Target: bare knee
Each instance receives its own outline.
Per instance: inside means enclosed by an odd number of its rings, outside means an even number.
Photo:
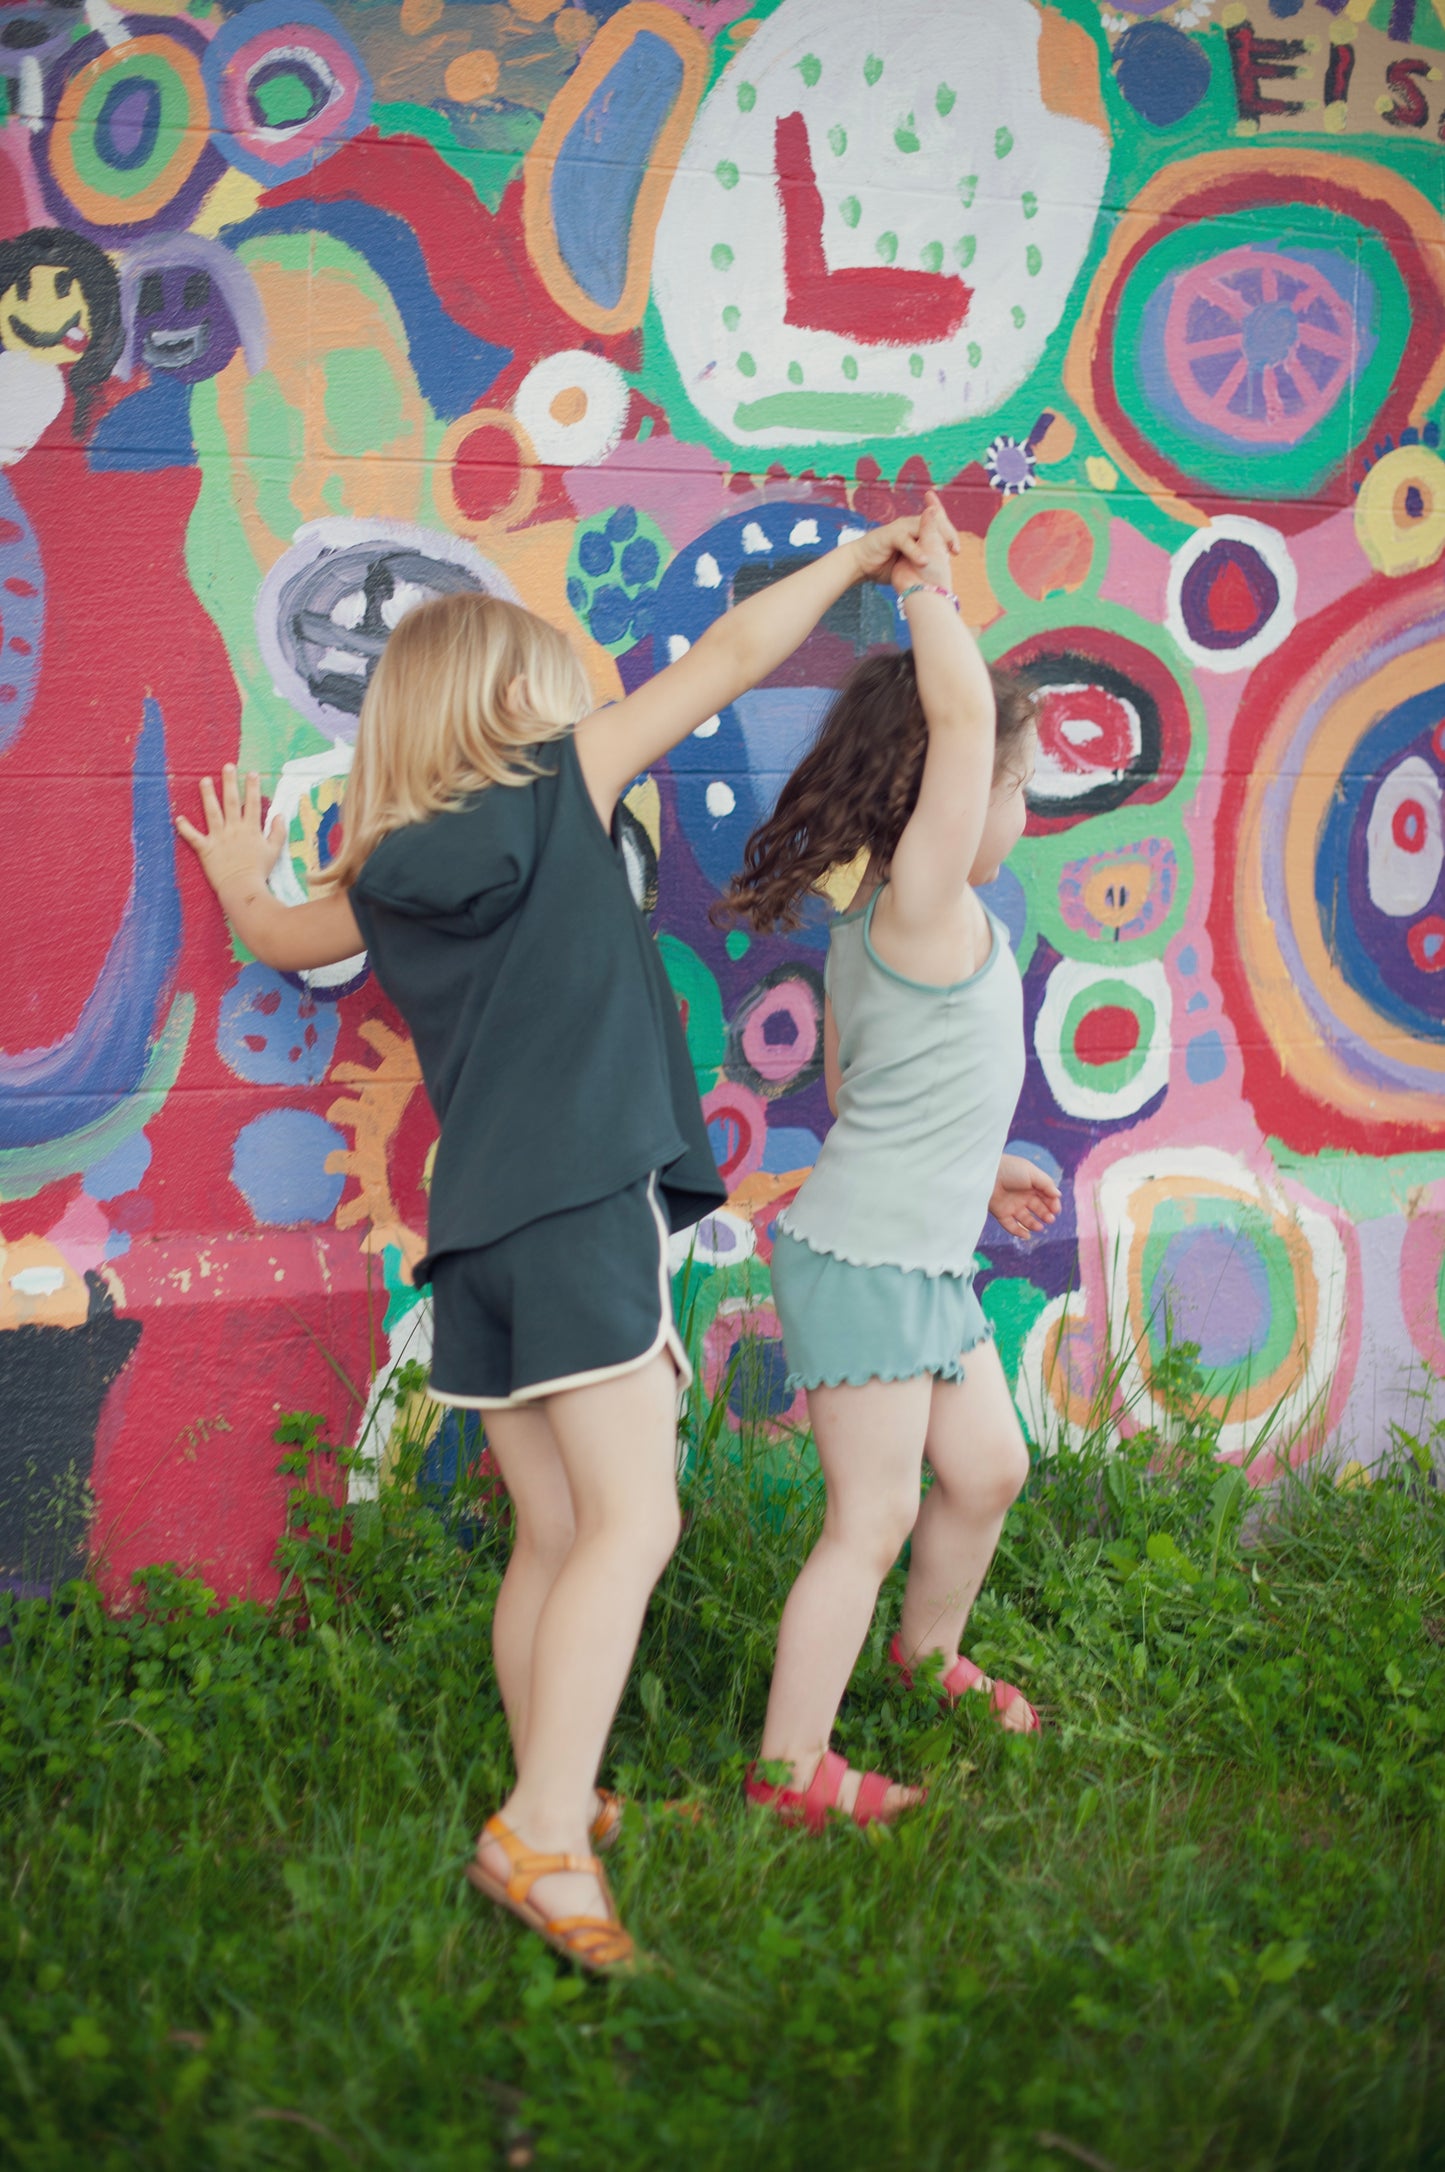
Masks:
[[[1028,1447],[1016,1427],[976,1444],[963,1471],[940,1460],[941,1466],[935,1465],[935,1482],[971,1516],[986,1521],[1001,1519],[1023,1490],[1031,1469]]]
[[[1028,1446],[1017,1429],[1012,1429],[1007,1437],[1000,1442],[995,1465],[997,1498],[1001,1514],[1016,1501],[1026,1486],[1031,1470],[1031,1460]]]
[[[541,1567],[555,1574],[570,1553],[576,1538],[576,1522],[569,1508],[558,1505],[539,1512],[535,1507],[525,1510],[515,1503],[514,1554],[527,1554]]]
[[[920,1497],[918,1491],[911,1488],[871,1502],[864,1507],[855,1503],[846,1511],[835,1510],[831,1503],[824,1525],[824,1543],[847,1553],[861,1571],[869,1572],[880,1585],[894,1565],[910,1535],[917,1518]]]
[[[585,1543],[596,1545],[616,1555],[619,1573],[644,1576],[651,1585],[661,1576],[677,1546],[681,1533],[681,1515],[675,1496],[662,1495],[654,1499],[633,1499],[609,1512],[586,1514],[579,1521],[579,1535]]]
[[[676,1497],[671,1497],[650,1510],[645,1522],[644,1535],[645,1555],[652,1565],[653,1582],[662,1575],[678,1545],[682,1530],[681,1512]]]

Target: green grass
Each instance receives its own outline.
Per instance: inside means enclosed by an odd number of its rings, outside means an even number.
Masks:
[[[156,1571],[146,1612],[113,1619],[84,1585],[59,1604],[8,1602],[13,1640],[0,1662],[0,2162],[32,2172],[358,2166],[424,2172],[508,2165],[736,2172],[1065,2172],[1076,2163],[1134,2172],[1445,2166],[1445,1502],[1406,1443],[1375,1485],[1291,1484],[1266,1515],[1187,1417],[1160,1476],[1160,1442],[1046,1458],[1014,1515],[970,1639],[976,1657],[1025,1686],[1048,1722],[1040,1742],[1007,1739],[972,1707],[942,1721],[929,1697],[889,1689],[880,1662],[898,1607],[895,1576],[854,1680],[838,1738],[853,1758],[930,1782],[929,1805],[892,1831],[796,1837],[740,1807],[738,1779],[761,1720],[776,1614],[818,1514],[809,1484],[778,1495],[775,1453],[728,1451],[708,1424],[686,1488],[689,1527],[655,1605],[617,1734],[612,1776],[634,1799],[614,1865],[625,1917],[657,1965],[628,1983],[583,1981],[471,1893],[460,1873],[478,1824],[508,1785],[507,1745],[488,1666],[488,1621],[505,1552],[504,1520],[473,1503],[474,1546],[457,1547],[456,1513],[397,1492],[359,1513],[344,1556],[322,1506],[302,1496],[285,1606],[211,1611],[204,1590]],[[697,1825],[660,1809],[678,1795],[702,1807]],[[314,1446],[302,1425],[292,1452],[300,1476]]]

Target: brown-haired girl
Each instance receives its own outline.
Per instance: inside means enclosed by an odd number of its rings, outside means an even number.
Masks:
[[[493,1659],[514,1745],[517,1784],[483,1831],[467,1873],[475,1885],[584,1967],[624,1967],[633,1955],[592,1848],[616,1821],[594,1784],[651,1591],[677,1540],[676,1396],[689,1368],[671,1316],[666,1237],[722,1200],[675,1000],[628,883],[616,818],[620,794],[691,730],[776,669],[857,579],[888,578],[898,553],[921,564],[917,518],[864,534],[728,612],[686,655],[625,700],[592,714],[586,677],[563,636],[528,610],[471,592],[421,605],[392,632],[366,692],[344,811],[345,838],[327,895],[287,908],[266,889],[282,840],[262,827],[258,778],[201,785],[208,831],[180,822],[239,937],[266,965],[291,971],[338,962],[366,948],[379,982],[407,1020],[441,1132],[432,1182],[426,1255],[413,1274],[434,1289],[433,1395],[480,1412],[515,1508],[515,1545],[496,1608]]]
[[[781,1786],[750,1775],[748,1798],[816,1831],[835,1807],[862,1823],[891,1819],[922,1796],[875,1773],[857,1774],[827,1744],[885,1577],[907,1539],[912,1546],[900,1628],[889,1657],[903,1679],[937,1654],[947,1698],[982,1689],[1009,1730],[1036,1730],[1038,1717],[1015,1687],[990,1681],[957,1647],[1028,1462],[1026,1447],[973,1284],[974,1252],[987,1211],[1023,1237],[1055,1219],[1060,1194],[1046,1173],[1003,1151],[1025,1070],[1022,989],[1005,931],[978,896],[1022,834],[1034,749],[1032,709],[1021,687],[993,678],[959,615],[948,566],[954,538],[938,500],[930,495],[920,538],[929,562],[892,575],[913,650],[864,659],[836,697],[813,744],[747,848],[744,869],[724,903],[759,929],[796,925],[799,905],[833,868],[866,854],[866,869],[850,910],[833,921],[826,977],[825,1056],[829,1101],[836,1118],[812,1172],[778,1224],[771,1273],[794,1387],[805,1388],[828,1495],[823,1530],[786,1603],[759,1762],[789,1768]],[[934,1480],[919,1506],[924,1459]]]

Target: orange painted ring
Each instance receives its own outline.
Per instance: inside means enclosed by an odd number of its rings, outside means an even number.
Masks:
[[[1177,518],[1196,527],[1210,518],[1209,491],[1193,488],[1186,477],[1157,475],[1121,436],[1104,409],[1095,380],[1109,352],[1108,317],[1125,279],[1149,248],[1159,223],[1190,214],[1213,214],[1217,203],[1229,210],[1229,187],[1239,181],[1254,182],[1260,196],[1275,204],[1293,197],[1335,205],[1348,197],[1350,216],[1372,219],[1387,245],[1408,245],[1437,324],[1445,325],[1445,254],[1422,238],[1438,230],[1439,209],[1413,185],[1382,166],[1328,152],[1248,149],[1207,153],[1166,166],[1130,203],[1095,272],[1064,361],[1064,387],[1090,421],[1107,456],[1141,489]],[[1407,415],[1429,409],[1445,388],[1445,340],[1426,358],[1433,327],[1416,326],[1422,357],[1405,390],[1396,385],[1376,419],[1374,430],[1394,426],[1384,419],[1402,399]]]
[[[1345,692],[1332,705],[1305,751],[1293,748],[1300,711],[1358,646],[1360,630],[1356,627],[1327,649],[1254,757],[1256,774],[1277,774],[1291,753],[1297,765],[1307,750],[1309,766],[1291,799],[1282,846],[1291,930],[1311,985],[1345,1033],[1368,1043],[1379,1030],[1379,1019],[1341,977],[1328,951],[1311,890],[1317,838],[1338,774],[1378,713],[1380,696],[1375,675]],[[1331,1054],[1316,1019],[1283,962],[1274,937],[1262,881],[1263,856],[1268,848],[1264,811],[1257,797],[1246,807],[1240,829],[1234,915],[1241,966],[1259,994],[1259,1014],[1283,1063],[1307,1050],[1312,1060],[1299,1079],[1307,1090],[1357,1120],[1439,1124],[1440,1092],[1423,1086],[1387,1088],[1354,1078]],[[1445,675],[1445,639],[1438,634],[1389,662],[1392,698],[1401,701],[1438,686]],[[1445,1076],[1445,1049],[1415,1042],[1409,1057],[1411,1067]],[[1389,1110],[1380,1105],[1388,1091]]]
[[[58,102],[48,144],[48,155],[54,178],[78,214],[93,226],[132,226],[156,216],[182,190],[210,141],[209,111],[199,61],[187,47],[164,35],[142,34],[96,56],[68,80]],[[177,75],[196,122],[177,131],[175,152],[147,187],[123,198],[106,196],[83,178],[77,166],[72,142],[86,98],[107,73],[151,55]]]
[[[1202,1401],[1217,1418],[1244,1423],[1266,1414],[1298,1387],[1306,1373],[1319,1329],[1319,1289],[1314,1259],[1306,1235],[1291,1220],[1267,1208],[1272,1235],[1281,1243],[1293,1268],[1297,1330],[1288,1351],[1266,1378],[1250,1380]],[[1127,1265],[1130,1321],[1138,1349],[1147,1350],[1153,1314],[1145,1285],[1145,1266],[1152,1216],[1135,1209],[1142,1193],[1151,1199],[1216,1200],[1226,1205],[1259,1211],[1263,1203],[1256,1195],[1214,1179],[1192,1175],[1187,1178],[1168,1176],[1146,1178],[1129,1193],[1131,1232]]]
[[[674,171],[684,149],[706,85],[711,50],[704,35],[658,0],[634,0],[606,23],[588,45],[582,60],[552,102],[524,162],[523,226],[530,256],[551,298],[576,321],[594,332],[608,334],[629,329],[641,321],[650,291],[653,244]],[[609,308],[598,303],[576,280],[558,248],[551,210],[551,175],[568,137],[599,88],[638,35],[648,33],[674,49],[682,65],[682,80],[670,112],[650,148],[631,216],[626,273],[620,298]]]
[[[434,492],[438,506],[451,531],[473,540],[492,540],[523,523],[535,509],[541,491],[541,475],[534,450],[525,430],[510,411],[502,409],[475,409],[451,424],[440,442],[434,474]],[[455,476],[458,455],[468,439],[480,431],[498,429],[511,436],[517,453],[518,481],[511,500],[483,518],[467,510],[457,494]]]

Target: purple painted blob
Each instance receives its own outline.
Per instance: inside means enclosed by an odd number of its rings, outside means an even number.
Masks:
[[[219,374],[240,346],[253,373],[265,361],[265,327],[259,296],[249,272],[221,242],[194,234],[165,234],[147,237],[125,253],[120,266],[121,300],[126,342],[118,374],[127,378],[144,369],[152,376],[192,385]]]
[[[1201,1363],[1207,1368],[1226,1369],[1243,1365],[1268,1340],[1271,1304],[1266,1266],[1257,1249],[1240,1233],[1206,1225],[1174,1234],[1166,1246],[1156,1293],[1166,1300],[1175,1337],[1199,1344]]]

